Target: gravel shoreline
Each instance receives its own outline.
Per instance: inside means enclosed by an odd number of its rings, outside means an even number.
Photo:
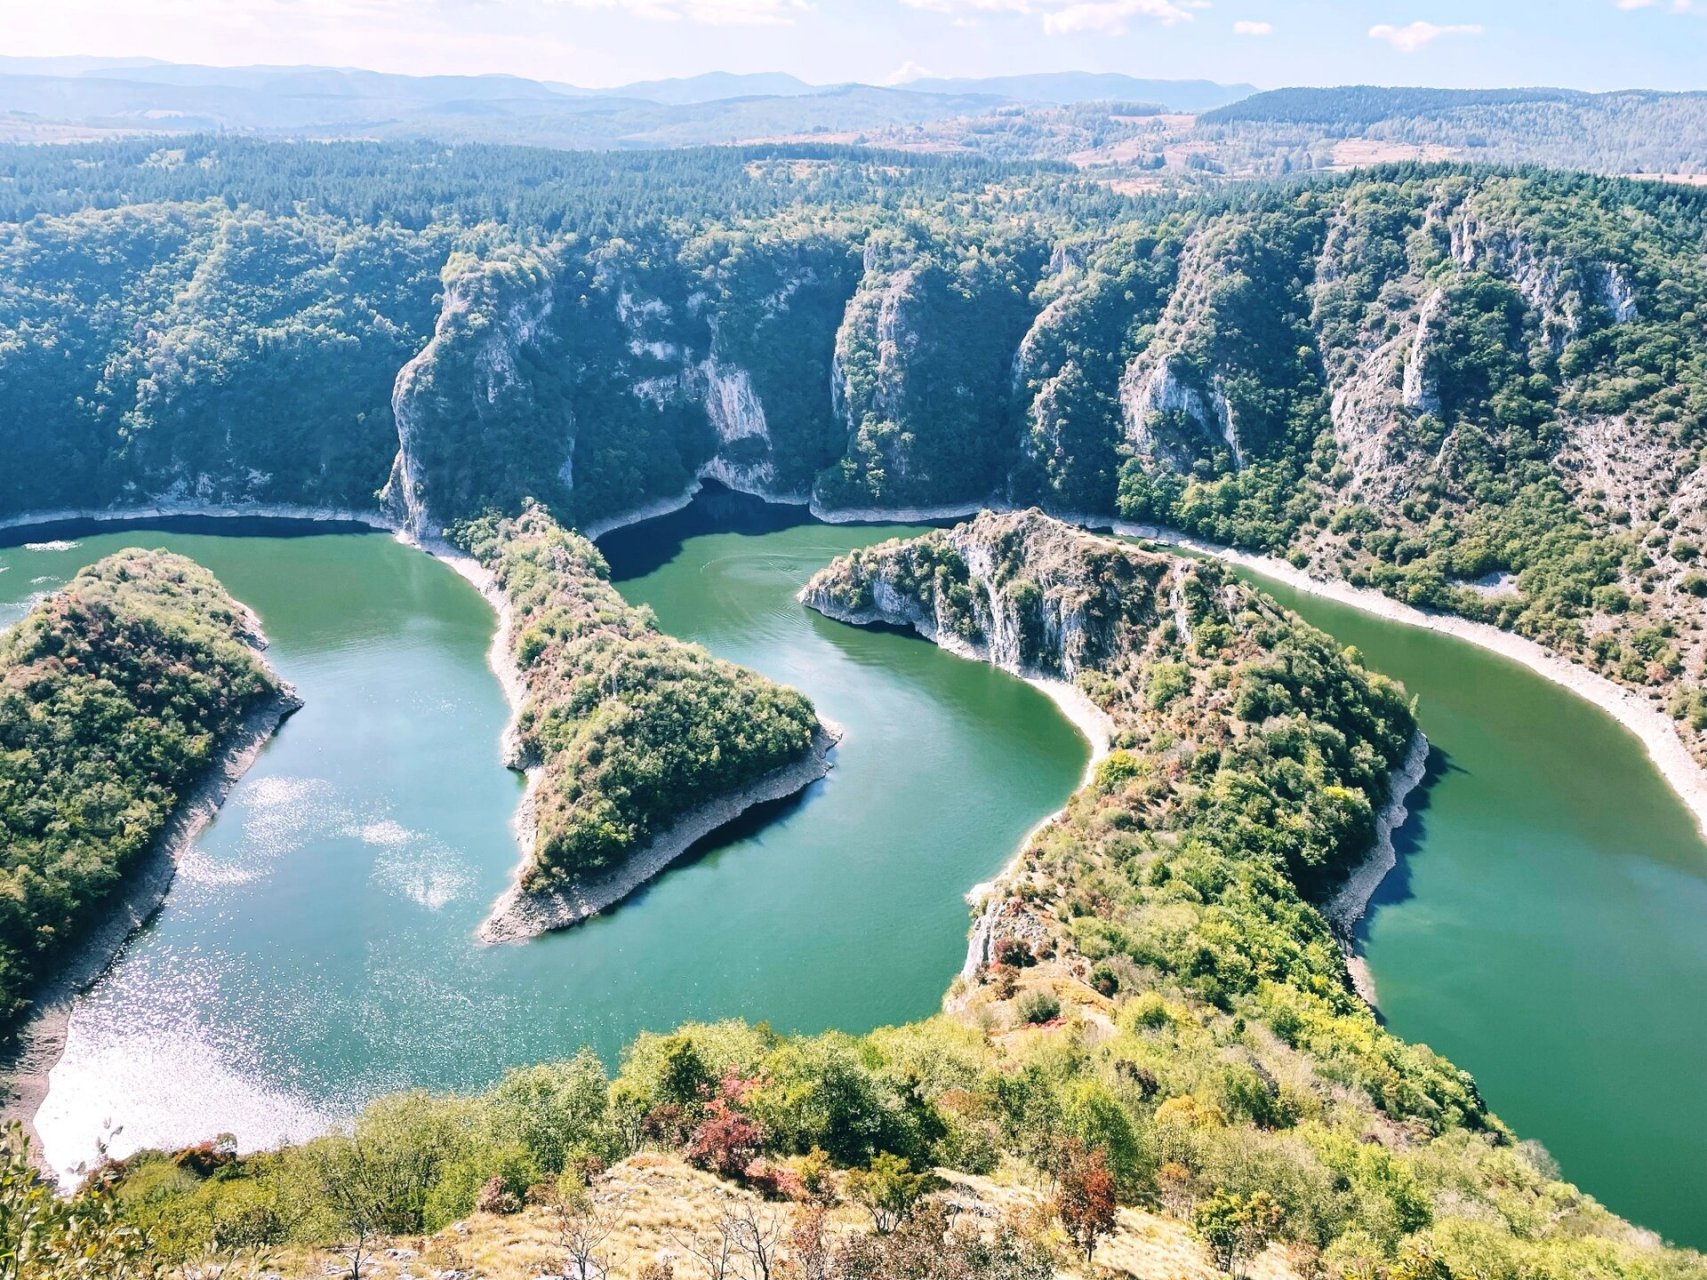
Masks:
[[[593,880],[545,892],[527,892],[515,879],[497,901],[475,934],[480,941],[491,944],[518,942],[578,924],[622,901],[682,857],[692,845],[758,805],[791,797],[828,774],[834,764],[829,754],[842,737],[840,729],[821,720],[810,750],[804,757],[770,773],[741,790],[721,796],[691,811],[606,875]]]

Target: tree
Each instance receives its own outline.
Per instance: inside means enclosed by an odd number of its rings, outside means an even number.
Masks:
[[[736,1253],[744,1261],[747,1280],[771,1280],[781,1258],[783,1244],[788,1234],[788,1223],[780,1211],[764,1207],[752,1200],[744,1200],[723,1215],[720,1230],[728,1236]]]
[[[1285,1216],[1282,1207],[1266,1192],[1256,1191],[1247,1196],[1218,1191],[1198,1206],[1193,1221],[1194,1231],[1209,1248],[1218,1268],[1230,1274],[1240,1261],[1258,1255],[1277,1234]]]
[[[704,1117],[693,1131],[688,1144],[687,1157],[690,1163],[726,1179],[740,1179],[762,1149],[766,1133],[763,1127],[727,1100],[718,1098],[707,1105]]]
[[[708,1280],[730,1280],[736,1253],[735,1242],[725,1218],[720,1218],[709,1234],[670,1232],[671,1239],[682,1251],[695,1259],[705,1271]]]
[[[606,1241],[616,1229],[620,1203],[599,1203],[589,1189],[571,1176],[561,1178],[545,1201],[564,1260],[562,1273],[583,1280],[597,1280],[609,1272],[608,1262],[602,1251]]]
[[[331,1207],[341,1238],[327,1249],[344,1263],[347,1280],[361,1280],[364,1267],[373,1259],[394,1219],[393,1189],[383,1176],[369,1152],[360,1143],[334,1139],[313,1147],[309,1166],[319,1183],[320,1198]]]
[[[803,1205],[796,1210],[787,1242],[790,1263],[799,1280],[829,1280],[832,1270],[832,1257],[825,1229],[827,1210],[820,1204]]]
[[[127,1280],[148,1275],[146,1246],[141,1234],[121,1220],[110,1181],[97,1173],[75,1196],[61,1198],[53,1186],[41,1178],[30,1158],[28,1140],[19,1124],[13,1121],[0,1137],[0,1280]]]
[[[1101,1148],[1088,1148],[1076,1139],[1069,1138],[1063,1141],[1054,1207],[1068,1235],[1087,1262],[1091,1260],[1098,1242],[1115,1227],[1117,1206],[1115,1180]]]
[[[888,1235],[907,1219],[928,1189],[930,1179],[928,1174],[911,1172],[908,1160],[884,1152],[873,1158],[867,1170],[852,1170],[847,1178],[851,1196],[868,1210],[879,1235]]]

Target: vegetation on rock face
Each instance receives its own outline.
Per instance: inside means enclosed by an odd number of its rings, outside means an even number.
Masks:
[[[82,570],[65,589],[47,598],[0,641],[0,987],[0,1021],[12,1023],[53,960],[95,921],[105,899],[161,836],[178,805],[227,748],[245,717],[283,692],[249,641],[249,616],[205,569],[171,553],[127,549]]]
[[[387,500],[425,530],[536,497],[580,525],[680,492],[700,474],[843,507],[956,504],[992,497],[1071,513],[1166,524],[1529,634],[1667,706],[1696,754],[1707,754],[1700,548],[1707,543],[1707,355],[1700,337],[1707,194],[1664,185],[1531,171],[1396,166],[1329,180],[1141,204],[1054,168],[807,147],[586,158],[495,148],[286,147],[227,139],[6,151],[0,250],[0,515],[91,503],[291,502],[368,508],[397,460]]]
[[[536,801],[537,835],[522,887],[542,889],[609,871],[688,811],[738,790],[809,753],[819,726],[812,706],[801,694],[659,632],[650,611],[628,605],[608,582],[608,568],[590,541],[563,529],[537,505],[513,519],[488,516],[457,528],[454,538],[494,574],[512,612],[510,646],[527,692],[518,723],[522,757],[544,769]]]

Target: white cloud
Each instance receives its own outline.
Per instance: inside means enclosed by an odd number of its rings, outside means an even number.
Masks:
[[[1233,27],[1235,35],[1250,37],[1263,37],[1273,34],[1274,28],[1271,23],[1263,21],[1239,20],[1234,22]]]
[[[1670,12],[1680,14],[1706,11],[1701,0],[1670,0],[1664,5]],[[1641,10],[1659,6],[1663,0],[1615,0],[1617,8],[1627,11]]]
[[[1047,34],[1123,33],[1133,19],[1146,19],[1168,25],[1192,20],[1191,10],[1209,8],[1209,0],[901,0],[908,7],[950,15],[960,22],[972,21],[982,17],[1008,15],[1028,16],[1038,19]]]
[[[1483,34],[1483,27],[1478,24],[1437,25],[1426,21],[1415,21],[1401,28],[1390,24],[1379,24],[1371,28],[1368,33],[1370,38],[1387,42],[1402,52],[1408,53],[1417,51],[1443,36],[1460,35],[1471,36]]]
[[[886,77],[885,83],[892,86],[901,85],[924,78],[932,77],[933,73],[913,60],[907,60]]]
[[[792,23],[796,16],[812,7],[806,0],[549,0],[549,2],[575,8],[617,10],[648,20],[669,21],[685,20],[711,25],[782,25]]]

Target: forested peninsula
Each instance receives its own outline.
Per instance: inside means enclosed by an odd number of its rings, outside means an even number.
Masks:
[[[264,643],[256,619],[205,570],[178,555],[129,549],[89,566],[0,639],[0,827],[4,830],[5,887],[0,899],[0,1010],[9,1024],[28,1007],[30,989],[102,916],[126,877],[164,851],[162,841],[210,774],[224,780],[226,757],[263,739],[296,704],[294,693],[273,674],[258,651]]]
[[[649,611],[628,605],[608,581],[608,567],[592,543],[558,525],[545,510],[534,505],[515,518],[486,517],[457,526],[452,538],[491,574],[503,620],[501,659],[515,671],[521,699],[509,745],[510,763],[531,778],[517,826],[524,859],[515,881],[479,929],[486,941],[514,941],[579,922],[618,901],[681,856],[693,843],[756,804],[790,796],[828,772],[835,736],[801,694],[661,633]]]

